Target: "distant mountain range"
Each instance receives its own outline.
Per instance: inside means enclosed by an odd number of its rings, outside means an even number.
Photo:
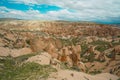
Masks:
[[[120,23],[114,23],[110,24],[101,22],[97,22],[85,21],[71,21],[59,20],[47,20],[49,23],[49,21],[62,22],[74,22],[84,24],[105,24],[114,26],[119,27],[120,27]],[[12,18],[0,18],[0,21],[4,21],[17,20],[24,20],[24,19]],[[25,19],[25,20],[26,20],[27,19]],[[41,21],[41,20],[40,19],[40,21]]]
[[[6,21],[13,20],[21,20],[23,19],[11,18],[0,18],[0,21],[5,21],[8,20]]]

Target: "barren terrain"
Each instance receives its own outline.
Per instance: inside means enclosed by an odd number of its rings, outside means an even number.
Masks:
[[[118,26],[101,24],[86,22],[78,22],[56,21],[44,21],[12,20],[2,20],[4,21],[0,21],[0,80],[54,80],[119,80],[120,78],[120,27]]]

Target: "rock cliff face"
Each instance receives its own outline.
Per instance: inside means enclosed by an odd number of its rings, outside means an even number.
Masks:
[[[93,24],[89,23],[69,22],[50,22],[30,21],[26,21],[21,20],[17,21],[1,21],[0,24],[0,56],[6,56],[10,55],[14,57],[21,55],[19,54],[24,55],[26,50],[26,54],[41,52],[41,51],[46,52],[50,54],[52,58],[54,58],[60,61],[65,64],[68,68],[74,68],[85,72],[95,74],[93,73],[109,72],[116,75],[120,76],[120,68],[119,70],[120,64],[120,28],[109,25],[98,24],[92,23]],[[2,51],[3,49],[7,51]],[[13,52],[14,54],[11,53]],[[110,66],[115,66],[113,67]]]

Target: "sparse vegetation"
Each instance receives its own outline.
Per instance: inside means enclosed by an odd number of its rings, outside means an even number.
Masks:
[[[80,71],[80,68],[78,66],[74,66],[70,67],[67,62],[62,62],[60,66],[61,66],[61,69],[66,69],[71,70]]]
[[[102,73],[101,72],[103,71],[99,70],[95,70],[88,73],[95,75],[96,74]]]
[[[109,42],[107,42],[100,40],[98,40],[91,43],[93,45],[109,45]]]
[[[67,46],[72,45],[72,41],[71,43],[70,39],[60,39],[63,45],[63,46]]]
[[[76,38],[72,37],[73,38],[65,39],[60,38],[60,39],[64,46],[75,45],[81,40],[77,37]]]
[[[95,49],[101,52],[102,52],[110,47],[109,46],[110,43],[108,42],[97,40],[99,41],[95,41],[89,44],[91,44],[97,46]]]
[[[69,69],[69,68],[66,62],[62,62],[61,65],[60,63],[61,69]]]
[[[108,47],[104,45],[100,45],[95,48],[95,49],[101,52],[105,51],[104,50],[108,49]]]
[[[80,68],[76,67],[78,66],[74,66],[69,69],[71,70],[80,71]]]
[[[71,41],[73,45],[76,45],[80,40],[77,36],[76,38],[72,38]]]
[[[116,80],[120,80],[120,78],[118,79]]]
[[[87,58],[87,62],[92,62],[96,60],[94,59],[95,57],[94,53],[90,53],[89,55],[84,57],[86,60]]]
[[[35,63],[25,63],[21,65],[19,65],[17,64],[16,66],[16,61],[19,61],[15,59],[9,56],[10,57],[4,57],[4,58],[0,60],[0,64],[3,64],[1,65],[0,66],[0,80],[37,80],[42,78],[46,79],[49,75],[51,72],[55,72],[57,70],[53,68],[49,65],[42,65]]]
[[[16,62],[21,63],[26,60],[30,57],[34,56],[40,53],[32,53],[30,54],[19,56],[13,59],[17,60],[16,61]]]
[[[120,45],[120,41],[118,42],[112,42],[112,44],[113,46]]]
[[[84,44],[82,45],[81,46],[82,51],[81,54],[81,58],[83,56],[85,52],[88,48],[88,45]]]
[[[102,72],[102,71],[106,72],[110,72],[110,71],[115,65],[117,68],[115,68],[113,74],[119,76],[120,76],[117,72],[120,72],[116,69],[120,67],[116,65],[119,59],[119,53],[120,37],[120,29],[118,28],[113,28],[108,25],[91,24],[87,23],[88,24],[82,23],[82,24],[78,22],[51,22],[27,21],[14,21],[8,21],[6,22],[0,22],[0,56],[6,56],[8,57],[0,57],[0,80],[43,80],[47,78],[51,72],[53,72],[57,70],[55,69],[50,66],[51,65],[56,68],[57,68],[59,73],[59,69],[59,68],[63,70],[67,71],[71,70],[73,72],[77,71],[81,71],[92,74],[97,74]],[[45,62],[50,65],[40,65],[40,64],[44,63]],[[45,51],[45,55],[41,54],[41,51]],[[117,52],[117,54],[113,54],[112,50],[116,52]],[[20,57],[15,57],[17,58],[10,57],[12,56],[18,56]],[[28,54],[33,52],[33,51],[36,52],[32,54]],[[74,74],[72,74],[72,77],[75,77]],[[114,58],[114,55],[116,59],[111,59]],[[22,57],[18,55],[23,55]],[[118,46],[117,48],[114,47]],[[50,58],[52,57],[53,59]],[[37,63],[32,63],[35,62]],[[85,78],[88,79],[90,78]]]

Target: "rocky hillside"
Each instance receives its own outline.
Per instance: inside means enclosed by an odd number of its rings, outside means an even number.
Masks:
[[[70,76],[71,78],[72,76],[74,80],[78,80],[76,75],[81,76],[77,73],[83,74],[82,78],[89,80],[96,80],[100,79],[107,80],[117,80],[119,75],[120,78],[120,28],[111,25],[107,25],[92,23],[69,22],[57,21],[33,21],[17,20],[13,20],[15,21],[9,20],[11,21],[0,21],[0,71],[2,72],[6,72],[5,74],[1,73],[0,74],[0,80],[5,80],[5,78],[8,80],[21,80],[19,79],[15,79],[21,77],[22,75],[23,79],[23,80],[41,80],[41,79],[33,79],[33,78],[41,76],[42,79],[43,80],[43,78],[50,80],[71,80]],[[44,74],[44,72],[38,72],[37,76],[34,76],[35,72],[36,74],[36,68],[38,69],[43,68],[43,70],[45,65],[49,65],[45,67],[45,68],[50,69],[49,73]],[[112,75],[114,77],[111,77],[111,79],[103,78],[99,78],[98,75],[101,77],[105,77],[102,73],[109,73],[108,76]],[[51,75],[48,74],[55,71],[56,75],[57,73],[56,79],[50,78]],[[12,66],[16,66],[15,70],[11,69],[11,72],[15,72],[15,74],[11,76],[9,72],[9,68],[14,67]],[[60,77],[62,73],[66,73],[66,79],[63,79],[63,77],[59,78]],[[97,77],[88,77],[91,76],[86,74],[89,74],[93,75],[98,74]],[[33,74],[28,74],[26,73],[30,73],[31,69],[32,67],[33,73]],[[26,67],[28,67],[27,71],[24,73],[24,69],[26,71]],[[26,76],[28,76],[29,76],[29,78],[30,79],[26,79]],[[71,74],[74,70],[75,74]],[[31,77],[29,75],[33,75],[33,77],[30,78]],[[66,70],[67,69],[69,71],[64,71],[64,69]],[[24,76],[21,74],[27,74]],[[87,75],[87,78],[83,76]],[[9,76],[8,79],[5,77]],[[20,76],[16,75],[18,73]],[[21,69],[23,70],[21,73]],[[14,71],[18,71],[17,73]],[[114,76],[113,75],[116,75],[116,77]],[[32,66],[35,65],[34,67]],[[85,74],[82,73],[84,72]]]
[[[50,34],[58,36],[99,36],[103,37],[110,36],[119,36],[120,32],[120,29],[117,27],[113,27],[113,25],[107,25],[99,24],[91,23],[87,23],[71,22],[65,22],[59,21],[61,22],[57,21],[59,22],[56,21],[50,22],[45,21],[47,22],[43,21],[27,21],[21,20],[17,20],[15,21],[2,21],[0,22],[0,26],[1,28],[4,27],[11,30],[26,31],[39,31],[43,32],[47,34]]]

